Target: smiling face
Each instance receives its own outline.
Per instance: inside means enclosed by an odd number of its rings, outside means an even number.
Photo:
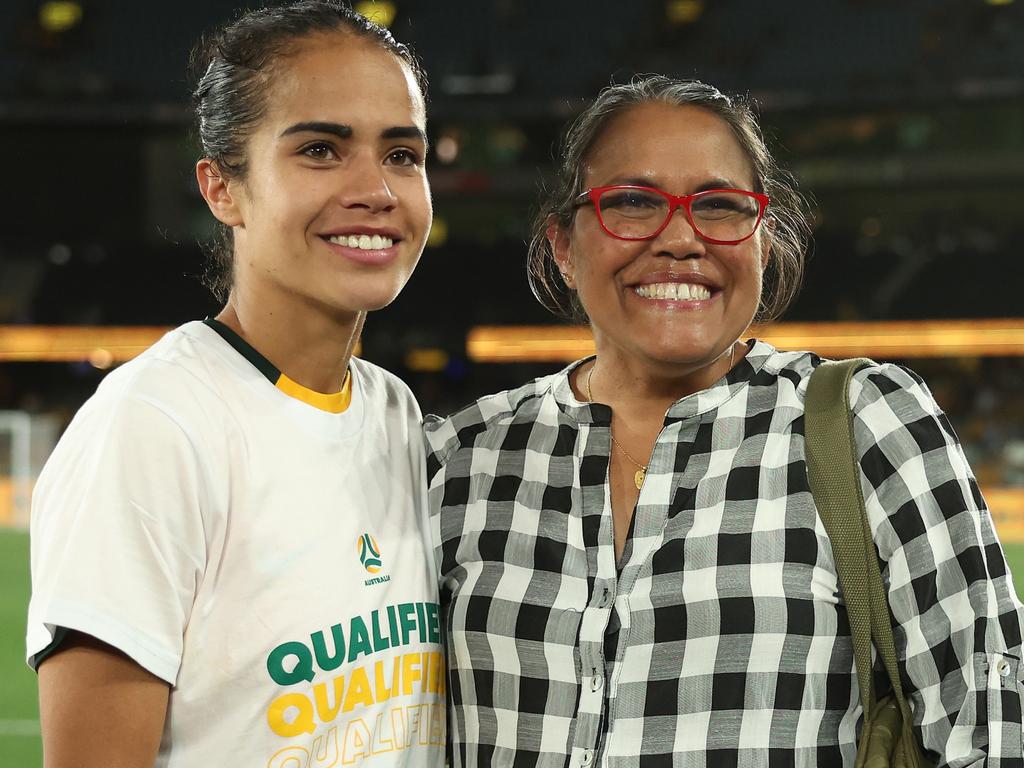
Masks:
[[[388,305],[407,282],[422,252],[433,214],[425,171],[425,110],[421,94],[409,67],[373,42],[342,32],[304,40],[296,52],[278,60],[266,95],[265,114],[248,140],[246,178],[226,182],[222,199],[210,207],[234,232],[234,283],[231,300],[248,302],[278,313],[282,320],[308,309],[345,322],[354,315]]]
[[[762,225],[752,237],[736,245],[717,245],[700,240],[679,208],[665,228],[653,239],[637,241],[618,240],[603,231],[591,202],[580,206],[567,230],[554,225],[548,230],[556,261],[591,321],[599,356],[604,354],[669,375],[687,375],[709,368],[725,354],[748,326],[757,310],[769,247],[768,229]],[[618,184],[656,187],[676,196],[714,188],[731,188],[756,191],[751,164],[726,121],[700,107],[648,103],[631,108],[612,119],[590,149],[583,170],[583,189]],[[722,368],[706,384],[724,373]]]

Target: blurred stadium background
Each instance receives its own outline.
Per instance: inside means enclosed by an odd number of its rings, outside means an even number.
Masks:
[[[526,1],[422,2],[357,3],[415,46],[431,77],[430,168],[437,217],[428,248],[413,281],[393,306],[369,319],[363,338],[363,355],[405,377],[427,411],[445,413],[476,396],[553,370],[587,350],[587,332],[557,323],[530,297],[523,268],[527,227],[561,125],[603,85],[644,71],[696,77],[755,97],[773,142],[817,204],[816,246],[803,293],[783,324],[760,331],[779,346],[906,362],[925,377],[957,428],[989,501],[1013,565],[1024,582],[1024,122],[1024,0],[827,0],[769,3],[741,0]],[[212,222],[194,188],[185,76],[188,47],[200,31],[233,16],[240,3],[218,0],[164,3],[123,0],[5,0],[0,11],[0,156],[7,178],[0,249],[0,766],[40,765],[34,676],[21,661],[28,584],[27,503],[33,479],[69,418],[110,368],[145,348],[162,330],[217,309],[198,281],[203,259],[198,243],[212,234]]]

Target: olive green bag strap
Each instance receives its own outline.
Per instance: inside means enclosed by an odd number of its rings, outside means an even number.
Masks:
[[[858,750],[857,766],[905,766],[916,768],[926,766],[912,729],[912,714],[904,696],[898,668],[887,599],[861,491],[858,461],[854,445],[852,413],[848,401],[848,383],[857,367],[875,362],[865,358],[835,361],[823,361],[812,375],[807,391],[805,411],[805,446],[808,477],[817,509],[830,539],[849,620],[864,719]],[[892,695],[879,702],[873,683],[871,654],[872,639],[892,683]]]

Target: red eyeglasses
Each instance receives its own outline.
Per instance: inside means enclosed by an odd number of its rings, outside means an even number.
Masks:
[[[650,239],[658,235],[668,224],[674,211],[681,207],[685,212],[688,222],[701,239],[710,243],[726,245],[737,244],[753,236],[762,220],[770,199],[766,195],[739,189],[711,189],[688,195],[676,196],[653,187],[626,185],[615,185],[591,188],[577,197],[577,205],[583,205],[588,198],[592,202],[602,229],[613,238],[632,241]]]

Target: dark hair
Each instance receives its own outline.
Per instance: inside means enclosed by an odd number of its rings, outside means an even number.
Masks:
[[[575,319],[586,317],[574,291],[566,286],[556,265],[546,231],[552,220],[564,229],[570,227],[577,208],[575,202],[582,189],[584,163],[589,152],[612,118],[634,107],[649,103],[698,106],[722,117],[729,125],[752,165],[757,190],[770,196],[771,244],[756,320],[763,321],[779,317],[799,291],[810,234],[809,214],[806,202],[798,191],[792,175],[779,167],[768,149],[751,106],[739,97],[728,97],[715,88],[702,82],[651,75],[636,78],[629,83],[609,86],[569,125],[562,139],[557,157],[555,186],[544,197],[533,227],[529,245],[528,266],[530,287],[536,298],[552,312]]]
[[[301,41],[319,34],[344,32],[373,41],[405,63],[413,74],[425,101],[427,93],[426,77],[418,61],[407,46],[396,41],[389,31],[335,0],[298,0],[281,5],[249,11],[236,20],[203,37],[193,50],[190,61],[195,128],[204,156],[214,161],[220,174],[227,179],[244,179],[247,171],[246,144],[253,130],[266,112],[265,98],[279,59],[295,52]],[[203,282],[219,300],[225,300],[232,284],[233,262],[233,236],[229,228],[220,223],[218,237],[208,246],[208,257]]]

